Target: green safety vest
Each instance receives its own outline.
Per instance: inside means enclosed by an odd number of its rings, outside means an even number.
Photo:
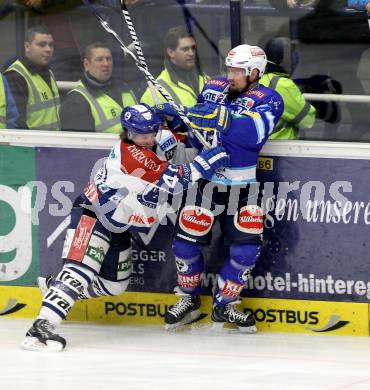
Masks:
[[[299,128],[311,128],[314,124],[316,113],[316,109],[308,102],[305,99],[297,85],[290,78],[274,73],[268,73],[263,75],[259,82],[261,84],[277,91],[282,97],[284,104],[284,110],[282,116],[269,137],[269,139],[297,139]]]
[[[51,85],[51,89],[43,78],[37,73],[33,74],[25,67],[21,61],[17,60],[13,64],[9,66],[6,72],[10,71],[14,71],[20,74],[26,81],[28,88],[27,115],[26,123],[29,129],[46,130],[61,130],[61,124],[59,116],[60,100],[58,88],[52,72],[50,70]]]
[[[166,68],[161,73],[156,80],[168,93],[172,98],[176,104],[180,104],[186,107],[194,106],[197,102],[198,95],[202,90],[209,77],[204,74],[199,75],[199,91],[195,91],[189,86],[181,82],[175,83],[171,78],[170,74]],[[158,92],[154,92],[158,98],[158,102],[153,97],[151,89],[147,88],[140,101],[143,103],[147,103],[150,107],[158,103],[162,103],[166,102],[166,99]]]
[[[120,119],[123,108],[129,106],[137,104],[136,99],[132,91],[122,91],[122,104],[118,104],[116,101],[106,94],[102,94],[95,98],[87,89],[81,81],[80,81],[78,86],[70,92],[74,91],[81,94],[86,99],[90,106],[92,115],[95,123],[95,132],[116,133],[120,133],[122,130],[121,121]]]
[[[0,74],[0,129],[5,129],[6,127],[6,100],[5,89],[2,76]]]

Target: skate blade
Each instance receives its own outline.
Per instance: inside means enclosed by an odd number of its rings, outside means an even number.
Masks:
[[[200,310],[195,310],[184,317],[182,320],[175,324],[166,324],[165,326],[165,330],[170,331],[175,331],[183,328],[184,325],[188,325],[197,320],[201,315],[201,314]]]
[[[257,333],[257,329],[255,325],[248,327],[238,327],[238,329],[241,333],[252,334]]]
[[[43,351],[41,350],[50,351],[54,351],[59,352],[63,350],[64,348],[62,344],[56,341],[52,340],[48,340],[45,344],[41,342],[35,337],[33,337],[27,336],[23,342],[21,344],[21,348],[25,350],[34,351]]]
[[[213,322],[212,327],[211,325],[211,330],[217,333],[239,333],[252,334],[257,332],[257,329],[255,325],[248,327],[240,327],[236,325],[231,323],[221,322]]]

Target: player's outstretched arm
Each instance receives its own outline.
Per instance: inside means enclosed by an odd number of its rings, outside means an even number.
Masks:
[[[216,170],[222,167],[229,165],[229,157],[224,148],[219,146],[202,151],[198,156],[196,156],[192,163],[179,165],[169,164],[162,174],[157,184],[165,190],[172,193],[177,193],[188,188],[189,185],[202,178],[208,180],[210,180]]]

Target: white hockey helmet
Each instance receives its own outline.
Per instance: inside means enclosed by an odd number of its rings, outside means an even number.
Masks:
[[[254,68],[255,69],[259,69],[259,77],[263,77],[267,63],[267,58],[264,50],[257,46],[253,46],[245,44],[234,47],[234,48],[230,50],[225,60],[225,65],[228,67],[233,67],[245,69],[246,73],[246,76],[250,76]]]

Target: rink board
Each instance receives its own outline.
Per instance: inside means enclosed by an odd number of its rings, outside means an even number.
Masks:
[[[265,145],[258,166],[258,178],[264,185],[267,204],[264,236],[265,246],[243,293],[245,309],[253,310],[260,330],[341,334],[368,334],[370,293],[370,268],[368,244],[370,219],[370,181],[363,178],[370,169],[370,145],[320,142],[280,141]],[[36,286],[37,276],[55,273],[62,268],[61,256],[64,237],[73,200],[86,184],[96,161],[108,154],[107,149],[117,141],[112,135],[53,133],[24,131],[8,132],[2,131],[0,137],[0,183],[0,316],[35,318],[42,300]],[[72,320],[88,320],[102,322],[162,324],[165,309],[177,299],[171,293],[177,282],[175,263],[172,250],[172,236],[176,215],[168,215],[165,225],[155,224],[148,234],[135,237],[146,249],[134,244],[132,253],[133,271],[128,293],[121,297],[78,303],[68,317]],[[208,321],[212,286],[216,283],[216,275],[227,254],[216,226],[213,242],[203,250],[205,261],[205,272],[202,280],[203,318],[199,325]],[[313,199],[323,202],[306,210],[307,202]],[[342,201],[343,208],[339,211],[335,204]]]
[[[370,303],[370,268],[368,244],[370,217],[370,181],[363,179],[363,173],[370,171],[370,145],[358,144],[319,143],[291,141],[285,143],[275,142],[267,145],[259,162],[258,178],[266,187],[266,201],[271,200],[266,209],[263,250],[243,295],[256,298]],[[83,135],[75,141],[76,134],[54,134],[46,139],[52,146],[41,144],[41,131],[34,146],[0,145],[0,285],[35,287],[37,276],[59,272],[62,264],[61,257],[63,242],[73,201],[87,182],[95,162],[109,153],[101,148],[115,143],[114,138],[96,134]],[[132,256],[134,273],[129,286],[130,291],[150,293],[171,293],[177,282],[175,263],[171,245],[176,214],[167,216],[165,225],[154,224],[149,233],[136,237],[150,252],[135,244]],[[218,271],[228,253],[215,226],[213,243],[203,250],[206,265],[202,286],[202,295],[210,295]],[[305,215],[305,206],[310,198],[322,199],[324,203],[309,210],[309,214]],[[341,215],[335,207],[336,198],[344,201]],[[26,143],[29,133],[19,136],[19,142]],[[84,147],[87,139],[90,147]]]
[[[239,309],[245,311],[252,311],[257,321],[258,331],[300,333],[307,333],[362,336],[369,336],[369,305],[362,303],[292,300],[253,298],[243,299]],[[77,321],[88,321],[102,323],[150,325],[163,325],[164,314],[169,307],[177,301],[177,297],[172,294],[148,293],[138,293],[128,292],[120,296],[100,298],[77,302],[68,316],[68,320]],[[27,318],[35,318],[40,308],[41,302],[41,294],[37,288],[0,286],[0,317]],[[210,296],[202,296],[201,319],[191,326],[211,326],[210,313],[212,301]]]

